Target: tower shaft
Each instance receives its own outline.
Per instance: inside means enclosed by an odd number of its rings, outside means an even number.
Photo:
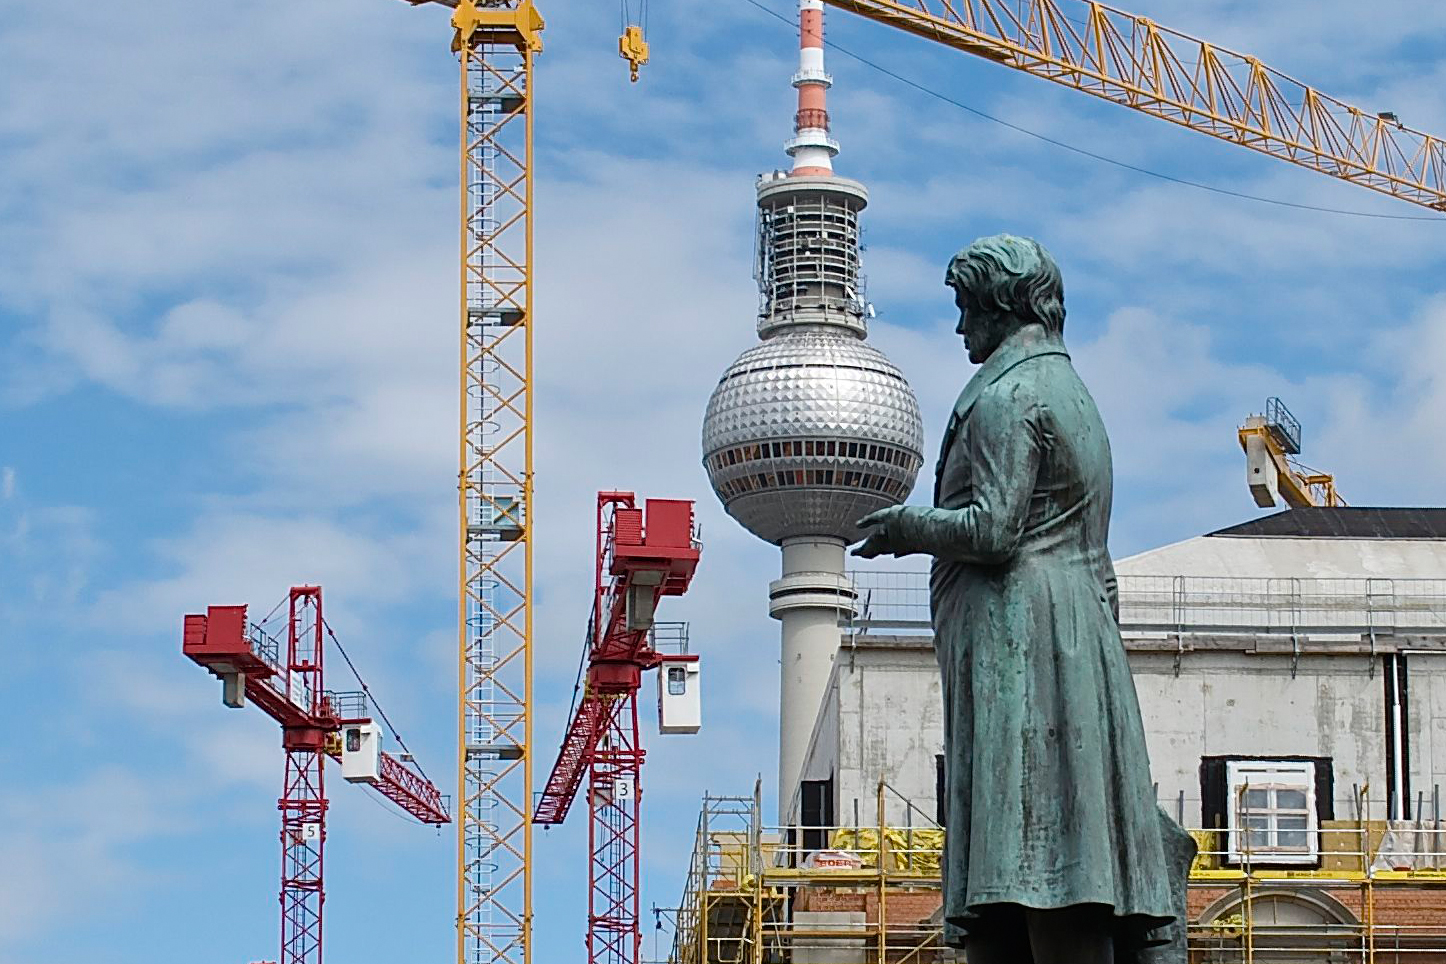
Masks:
[[[855,595],[845,573],[845,540],[834,537],[797,537],[782,543],[782,576],[770,585],[770,615],[780,620],[780,731],[778,812],[780,824],[790,823],[818,710],[823,699],[840,636],[839,620],[853,615]]]

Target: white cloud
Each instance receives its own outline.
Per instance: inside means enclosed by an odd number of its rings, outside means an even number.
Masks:
[[[10,641],[9,649],[29,650],[25,645],[14,646],[21,632],[40,632],[45,620],[32,617],[45,612],[66,613],[82,605],[90,588],[91,570],[102,544],[97,534],[95,510],[83,507],[35,505],[21,494],[11,494],[0,509],[0,633]]]
[[[326,520],[322,515],[299,512],[287,516],[219,512],[201,515],[192,529],[178,536],[156,540],[148,549],[172,574],[135,580],[123,579],[97,596],[92,612],[96,618],[119,620],[133,631],[167,631],[183,613],[201,611],[206,605],[248,603],[264,612],[293,585],[320,584],[329,588],[329,621],[338,626],[361,621],[365,612],[397,603],[426,582],[441,586],[446,564],[436,557],[435,547],[447,531],[434,529],[399,533],[357,528]]]
[[[106,921],[135,908],[136,898],[153,879],[153,871],[132,849],[138,842],[180,832],[188,821],[181,803],[188,795],[182,786],[152,781],[117,765],[96,767],[78,779],[45,785],[37,781],[0,794],[0,861],[7,873],[0,875],[0,953],[7,944],[18,943],[74,918],[73,907],[85,907],[97,920]]]

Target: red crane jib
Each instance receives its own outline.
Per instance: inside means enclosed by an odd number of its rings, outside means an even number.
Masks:
[[[689,500],[649,499],[638,509],[630,493],[603,493],[599,504],[614,506],[606,532],[600,542],[599,574],[611,577],[604,583],[600,578],[594,612],[602,621],[591,641],[585,689],[567,729],[556,762],[537,804],[533,822],[549,826],[563,822],[587,772],[589,761],[610,721],[609,702],[640,690],[642,672],[657,666],[660,656],[649,646],[652,613],[660,597],[682,595],[690,584],[701,554],[694,537],[694,503]]]

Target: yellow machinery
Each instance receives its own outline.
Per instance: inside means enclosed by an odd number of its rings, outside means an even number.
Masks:
[[[406,0],[452,7],[452,49],[460,62],[459,523],[459,769],[457,916],[457,964],[531,962],[532,634],[533,467],[532,452],[532,313],[533,59],[542,49],[543,18],[530,0]],[[1298,83],[1257,60],[1160,27],[1153,21],[1085,0],[825,0],[836,7],[1236,144],[1439,211],[1446,211],[1446,143],[1405,126],[1391,113],[1367,113]],[[649,54],[640,26],[629,24],[618,43],[634,78]]]
[[[1278,398],[1269,398],[1263,415],[1251,415],[1238,431],[1239,442],[1246,455],[1248,485],[1257,505],[1263,508],[1274,507],[1282,501],[1290,507],[1337,507],[1347,505],[1336,489],[1333,476],[1311,470],[1299,464],[1294,457],[1300,453],[1301,425]]]

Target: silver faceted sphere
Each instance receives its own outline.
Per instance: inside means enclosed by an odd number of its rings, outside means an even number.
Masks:
[[[743,353],[723,375],[710,400],[702,431],[704,464],[713,487],[728,513],[755,535],[774,544],[798,536],[828,536],[855,542],[864,537],[854,523],[869,512],[903,502],[911,491],[922,463],[922,423],[916,398],[898,368],[879,351],[841,327],[809,326],[776,334]]]

